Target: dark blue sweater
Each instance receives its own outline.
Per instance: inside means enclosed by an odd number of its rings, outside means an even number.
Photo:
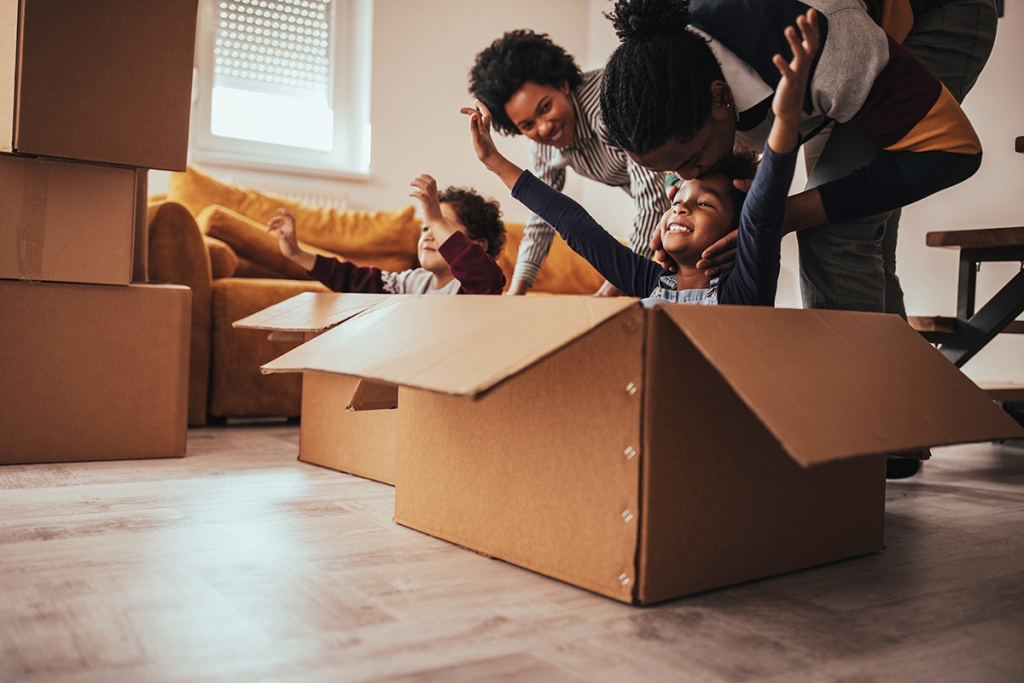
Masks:
[[[788,193],[792,180],[797,154],[777,155],[766,146],[763,157],[741,211],[735,267],[722,273],[718,279],[718,303],[723,304],[774,306],[779,271],[782,230]],[[662,277],[673,274],[656,263],[633,252],[609,234],[575,201],[550,187],[528,172],[523,172],[513,188],[512,195],[557,230],[573,250],[585,258],[607,280],[627,296],[646,297],[656,290]]]

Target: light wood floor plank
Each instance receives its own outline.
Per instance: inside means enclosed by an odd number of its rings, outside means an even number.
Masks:
[[[642,608],[626,606],[393,524],[393,488],[296,461],[299,431],[295,426],[256,424],[192,430],[186,459],[0,467],[0,682],[183,681],[205,683],[236,681],[411,683],[442,681],[651,681],[841,683],[991,681],[1024,681],[1024,448],[991,444],[938,449],[917,478],[888,484],[885,552]]]

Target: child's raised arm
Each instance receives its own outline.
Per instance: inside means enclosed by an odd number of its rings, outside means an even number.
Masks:
[[[491,115],[487,107],[479,100],[474,100],[475,108],[461,108],[460,113],[470,116],[470,130],[475,151],[481,162],[490,170],[497,175],[511,191],[523,170],[504,157],[497,149],[491,136]]]
[[[268,222],[268,231],[277,236],[281,253],[308,271],[312,269],[316,259],[315,255],[302,249],[299,245],[297,240],[295,219],[293,215],[283,208],[278,210],[278,214]]]
[[[414,188],[409,196],[416,198],[420,203],[424,216],[424,221],[431,229],[438,244],[443,244],[457,229],[441,213],[436,182],[434,178],[426,174],[421,174],[409,184]]]
[[[806,14],[797,17],[796,23],[802,35],[798,36],[797,29],[792,26],[786,28],[785,35],[793,54],[792,60],[788,64],[781,54],[774,55],[773,62],[781,74],[781,78],[775,92],[772,107],[775,118],[768,139],[768,144],[772,151],[781,154],[787,154],[795,149],[799,140],[799,124],[811,66],[819,46],[819,33],[817,12],[813,9],[809,9]]]

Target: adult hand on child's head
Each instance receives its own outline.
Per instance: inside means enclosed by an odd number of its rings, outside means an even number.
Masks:
[[[427,224],[444,219],[441,213],[436,182],[434,178],[426,174],[421,174],[409,184],[414,188],[409,196],[416,198],[420,203],[424,214],[424,218]]]
[[[672,213],[671,209],[665,213],[662,218],[650,241],[650,247],[653,252],[653,259],[669,272],[678,272],[678,265],[670,255],[664,250],[661,237],[665,224]]]
[[[697,269],[702,271],[709,277],[720,273],[734,266],[737,252],[738,230],[734,230],[710,246],[702,253],[701,258],[696,265]]]

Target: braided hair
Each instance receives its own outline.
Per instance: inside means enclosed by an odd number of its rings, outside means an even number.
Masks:
[[[604,15],[612,22],[621,43],[609,59],[603,75],[600,97],[602,114],[609,136],[620,148],[635,155],[642,155],[662,145],[671,138],[685,140],[692,138],[710,119],[712,106],[711,82],[724,79],[721,68],[709,46],[701,36],[686,29],[690,21],[689,0],[617,0],[612,13]]]
[[[582,72],[572,57],[562,48],[551,41],[547,34],[538,34],[526,28],[507,32],[478,54],[469,75],[469,91],[472,96],[482,101],[491,112],[493,127],[502,134],[513,136],[521,133],[505,112],[505,105],[518,90],[527,82],[556,87],[565,82],[573,89],[582,83]]]

